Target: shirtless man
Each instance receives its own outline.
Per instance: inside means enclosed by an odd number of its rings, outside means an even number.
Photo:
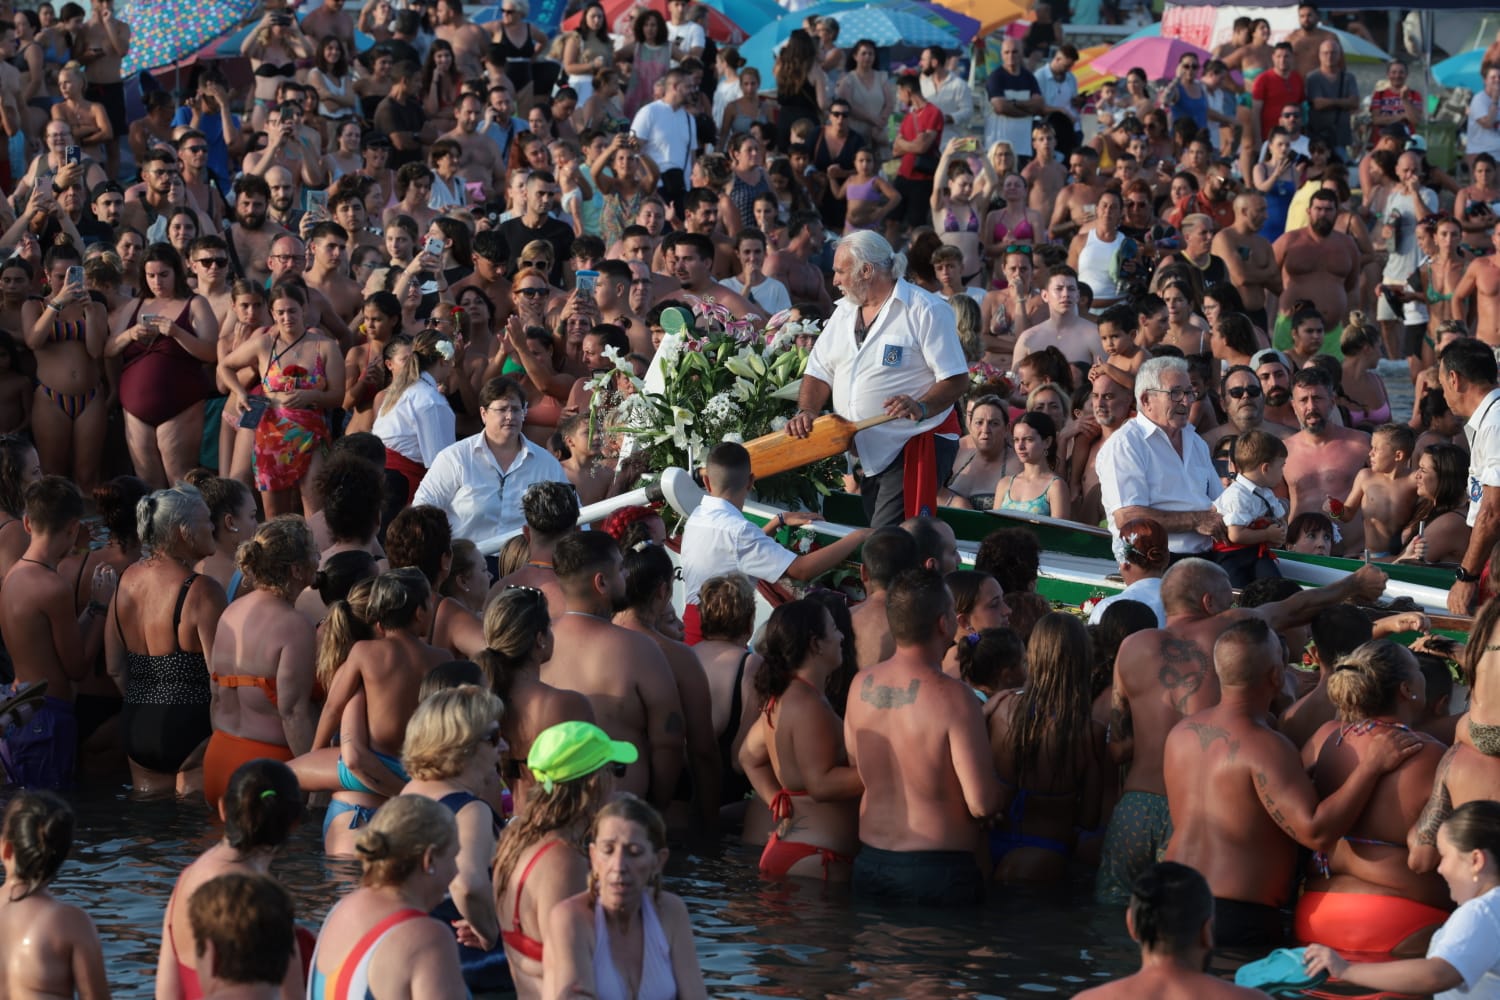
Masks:
[[[1500,347],[1500,266],[1495,255],[1475,257],[1467,266],[1453,295],[1453,309],[1467,316],[1469,299],[1474,299],[1476,320],[1473,330],[1474,336],[1492,347]],[[1500,224],[1491,233],[1492,246],[1500,253]]]
[[[301,21],[302,32],[307,38],[318,39],[335,36],[343,41],[346,51],[352,54],[358,50],[355,41],[355,20],[343,10],[345,0],[324,0],[323,4],[309,11]]]
[[[787,288],[793,302],[815,302],[825,313],[831,313],[833,305],[822,270],[810,261],[822,250],[825,231],[820,217],[815,213],[793,213],[788,224],[786,240],[783,248],[768,255],[764,269],[766,275],[780,280]],[[658,291],[658,297],[665,297]]]
[[[302,106],[297,104],[283,104],[270,111],[266,126],[267,142],[263,148],[246,154],[243,163],[244,173],[266,176],[271,167],[280,166],[288,170],[296,181],[315,187],[320,187],[328,182],[328,171],[320,155],[308,138],[301,134]]]
[[[753,305],[743,297],[713,279],[712,272],[714,245],[710,237],[697,233],[679,233],[673,242],[674,273],[682,287],[682,291],[701,298],[711,297],[720,305],[727,307],[734,316],[759,315],[765,310]]]
[[[262,177],[246,174],[237,179],[234,186],[236,221],[229,230],[236,257],[244,276],[253,283],[263,286],[272,273],[267,263],[273,241],[279,236],[289,235],[285,229],[268,218],[270,191],[266,182]]]
[[[843,734],[850,762],[857,770],[865,790],[860,803],[859,834],[862,848],[855,861],[852,889],[856,894],[920,904],[948,905],[981,901],[985,882],[976,859],[983,839],[980,822],[999,811],[1002,800],[981,708],[968,686],[943,674],[940,666],[957,628],[953,598],[941,576],[930,570],[911,570],[896,577],[886,598],[887,612],[896,650],[890,658],[860,672],[850,693]]]
[[[1234,594],[1224,570],[1207,560],[1192,558],[1175,563],[1164,576],[1161,593],[1167,627],[1134,633],[1121,644],[1115,663],[1108,741],[1109,754],[1116,763],[1129,765],[1122,797],[1110,821],[1095,890],[1096,901],[1107,904],[1125,902],[1134,879],[1153,861],[1159,848],[1173,835],[1163,771],[1163,754],[1169,731],[1185,716],[1208,708],[1219,701],[1219,682],[1211,667],[1213,647],[1220,634],[1240,620],[1258,618],[1277,631],[1308,622],[1325,609],[1351,598],[1374,599],[1383,593],[1387,575],[1370,565],[1330,586],[1304,590],[1285,599],[1250,609],[1233,607]],[[1280,662],[1282,654],[1279,647],[1273,658]]]
[[[1221,379],[1221,397],[1227,420],[1204,435],[1204,441],[1211,449],[1225,436],[1237,436],[1252,430],[1262,430],[1284,440],[1294,433],[1293,429],[1280,423],[1266,419],[1267,395],[1255,370],[1245,365],[1235,365]],[[1274,362],[1284,372],[1284,366]]]
[[[621,242],[621,256],[629,265],[642,264],[650,272],[652,301],[660,301],[672,297],[681,286],[680,282],[671,275],[651,270],[651,262],[654,255],[656,242],[645,227],[634,225],[623,230]]]
[[[1305,79],[1312,72],[1319,69],[1319,49],[1325,41],[1337,41],[1337,36],[1321,26],[1317,6],[1308,2],[1302,2],[1297,7],[1299,26],[1284,39],[1293,46],[1295,70]]]
[[[233,307],[233,296],[230,278],[228,245],[222,237],[211,233],[199,237],[190,244],[185,262],[196,277],[195,293],[207,300],[216,319],[221,326]]]
[[[1098,175],[1099,153],[1091,147],[1079,146],[1069,155],[1068,168],[1073,180],[1058,193],[1049,226],[1054,242],[1065,243],[1095,222],[1098,199],[1106,187],[1107,179]]]
[[[1333,425],[1329,419],[1334,406],[1332,381],[1321,367],[1298,370],[1292,380],[1292,406],[1302,430],[1284,440],[1288,451],[1284,473],[1291,507],[1289,519],[1307,511],[1321,511],[1329,496],[1341,500],[1349,495],[1357,475],[1369,460],[1370,435],[1362,431]],[[1343,525],[1342,552],[1357,555],[1364,549],[1364,518],[1358,514]]]
[[[626,605],[621,554],[613,539],[603,532],[572,532],[558,541],[554,549],[554,566],[567,610],[554,624],[555,650],[564,653],[543,664],[542,681],[557,687],[575,690],[587,696],[596,714],[596,723],[614,739],[633,743],[641,755],[615,787],[649,799],[658,809],[665,809],[671,800],[683,762],[685,722],[673,673],[655,640],[612,624],[611,617]]]
[[[496,195],[504,191],[506,169],[495,143],[477,131],[483,117],[485,102],[478,94],[465,93],[455,107],[456,123],[454,128],[440,137],[456,143],[460,149],[459,170],[466,180],[482,182],[487,195]]]
[[[1057,139],[1053,126],[1044,120],[1033,125],[1032,134],[1033,159],[1020,172],[1029,185],[1028,207],[1044,218],[1052,218],[1057,198],[1069,182],[1068,171],[1056,160]]]
[[[528,560],[525,566],[499,579],[490,590],[486,603],[511,586],[532,587],[545,595],[552,618],[560,618],[566,610],[566,601],[553,566],[553,549],[559,540],[577,527],[579,506],[576,494],[568,483],[542,482],[528,487],[521,497],[521,507],[525,522],[522,531],[528,542]]]
[[[1270,242],[1258,233],[1268,214],[1265,197],[1257,192],[1242,192],[1233,201],[1234,223],[1214,234],[1210,252],[1225,262],[1231,282],[1241,295],[1247,315],[1255,326],[1269,334],[1272,329],[1266,308],[1267,293],[1280,294],[1283,286],[1281,268]]]
[[[299,206],[299,187],[296,176],[286,166],[272,165],[262,172],[272,193],[268,203],[268,219],[292,232],[301,232],[301,221],[307,216]]]
[[[696,187],[687,193],[681,231],[704,235],[712,241],[714,252],[711,262],[710,277],[722,278],[733,276],[738,269],[738,260],[733,241],[721,229],[719,223],[719,196],[714,190]],[[653,266],[669,272],[673,270],[668,254],[675,242],[669,234],[657,251]]]
[[[1032,287],[1035,274],[1032,253],[1018,244],[1013,252],[1005,253],[1002,265],[1007,287],[987,292],[980,304],[983,328],[999,342],[992,348],[987,348],[987,353],[996,354],[1004,350],[1008,338],[1012,347],[1019,332],[1029,329],[1045,321],[1050,310],[1037,288]]]
[[[119,176],[120,143],[128,134],[128,121],[121,63],[130,51],[131,33],[130,25],[114,16],[114,0],[92,0],[92,14],[73,35],[73,57],[84,65],[88,99],[103,104],[115,137],[107,146],[108,170],[111,179]]]
[[[616,259],[607,259],[600,262],[597,268],[599,273],[594,290],[594,300],[599,312],[601,322],[617,326],[624,330],[629,338],[632,351],[650,358],[655,352],[649,330],[643,317],[633,312],[630,307],[630,293],[634,276],[630,264]]]
[[[1275,424],[1288,429],[1287,437],[1300,426],[1291,406],[1291,380],[1293,369],[1283,352],[1268,348],[1258,352],[1252,357],[1251,365],[1261,386],[1265,401],[1264,420],[1266,425]]]
[[[462,0],[437,0],[436,11],[437,25],[435,33],[437,38],[448,41],[452,46],[456,63],[465,80],[482,76],[483,66],[483,55],[490,42],[489,34],[476,24],[467,20],[464,13]]]
[[[8,768],[12,780],[28,788],[62,789],[72,784],[78,737],[73,705],[73,683],[82,680],[101,656],[106,609],[115,587],[115,571],[102,563],[93,576],[89,603],[82,613],[76,613],[72,579],[64,579],[57,571],[58,562],[74,548],[85,504],[77,486],[62,477],[46,476],[26,488],[24,526],[31,536],[25,552],[4,578],[5,601],[0,604],[0,622],[17,679],[12,691],[45,681],[48,693],[25,726],[12,731],[12,737],[25,734],[25,741],[7,740]]]
[[[362,291],[349,275],[347,257],[349,236],[339,223],[324,221],[314,226],[309,235],[309,246],[312,256],[311,265],[303,276],[309,290],[315,290],[331,303],[333,313],[346,322],[359,313],[364,301]]]
[[[1091,418],[1080,421],[1080,435],[1074,449],[1077,490],[1072,511],[1073,519],[1082,523],[1097,524],[1104,516],[1100,482],[1096,466],[1096,458],[1105,441],[1129,419],[1133,411],[1132,390],[1105,372],[1096,369],[1090,377],[1089,411]]]
[[[369,226],[367,213],[363,200],[356,191],[346,190],[331,196],[328,207],[331,218],[354,240],[355,249],[368,246],[385,253],[384,237],[381,232]]]
[[[120,226],[136,229],[144,234],[159,217],[171,212],[173,206],[170,192],[174,177],[180,176],[180,168],[175,154],[172,150],[162,147],[155,147],[147,152],[145,160],[140,166],[143,185],[132,190],[138,191],[138,197],[127,199],[121,209]]]
[[[889,659],[895,652],[895,642],[891,635],[886,608],[887,595],[892,582],[899,574],[918,567],[917,544],[910,533],[898,527],[888,526],[872,532],[865,542],[860,559],[860,578],[867,598],[851,609],[857,663],[862,667]]]
[[[1280,946],[1286,935],[1282,910],[1289,902],[1301,847],[1329,851],[1357,820],[1379,779],[1422,749],[1423,739],[1398,727],[1382,727],[1371,738],[1366,754],[1337,790],[1319,803],[1317,790],[1303,768],[1300,752],[1265,718],[1283,683],[1282,641],[1263,619],[1252,618],[1228,627],[1214,644],[1214,669],[1221,692],[1218,704],[1189,716],[1174,727],[1166,741],[1164,761],[1173,832],[1165,857],[1201,870],[1215,896],[1215,939],[1220,946],[1257,949]]]
[[[1049,346],[1056,346],[1071,362],[1090,366],[1105,359],[1098,326],[1078,313],[1079,294],[1076,270],[1065,265],[1058,265],[1048,270],[1042,289],[1042,297],[1049,310],[1048,319],[1021,334],[1017,340],[1011,366],[1015,371],[1026,356]]]
[[[1348,317],[1350,297],[1355,291],[1359,281],[1360,257],[1358,246],[1352,237],[1333,230],[1339,211],[1337,193],[1326,188],[1312,193],[1308,208],[1309,220],[1307,227],[1286,232],[1272,244],[1276,263],[1281,269],[1284,292],[1280,297],[1279,313],[1289,321],[1296,303],[1309,300],[1323,317],[1326,329],[1334,336]]]
[[[1140,946],[1142,970],[1120,980],[1079,993],[1076,1000],[1136,1000],[1145,996],[1159,1000],[1253,1000],[1266,996],[1259,991],[1238,987],[1205,972],[1214,943],[1214,901],[1207,882],[1196,870],[1170,861],[1152,864],[1134,884],[1126,915],[1127,931]]]

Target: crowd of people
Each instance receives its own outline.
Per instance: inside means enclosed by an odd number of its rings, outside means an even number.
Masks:
[[[1491,551],[1500,537],[1498,68],[1487,68],[1461,167],[1427,161],[1422,99],[1395,60],[1368,105],[1311,3],[1284,43],[1248,18],[1209,62],[1185,55],[1168,82],[1137,73],[1080,96],[1075,51],[1049,20],[1000,45],[1001,65],[971,88],[954,52],[928,46],[911,74],[881,69],[882,50],[812,16],[780,48],[770,80],[704,32],[705,7],[679,0],[612,24],[597,2],[550,34],[529,21],[526,0],[502,0],[498,24],[472,24],[459,1],[266,9],[247,37],[248,87],[201,63],[183,94],[147,89],[144,116],[128,121],[121,73],[133,36],[109,0],[0,17],[0,249],[0,630],[8,659],[2,764],[16,792],[0,826],[6,886],[0,943],[7,983],[50,994],[108,995],[98,937],[87,915],[47,892],[73,841],[67,792],[81,776],[126,779],[134,791],[206,802],[225,836],[182,872],[163,913],[156,996],[458,996],[510,988],[523,997],[706,996],[686,904],[660,885],[670,834],[740,835],[766,878],[845,882],[867,897],[944,906],[981,900],[996,882],[1055,881],[1094,866],[1099,903],[1126,906],[1144,971],[1100,995],[1229,994],[1201,971],[1206,951],[1308,943],[1305,971],[1388,991],[1495,990],[1500,778]],[[849,469],[871,525],[807,552],[776,540],[816,514],[789,510],[760,529],[742,514],[756,487],[752,456],[739,442],[713,442],[674,558],[661,509],[583,510],[634,488],[651,462],[609,419],[707,301],[757,326],[795,314],[811,347],[787,435],[806,438],[826,411],[864,422]],[[1109,528],[1125,589],[1079,617],[1038,595],[1039,546],[1026,528],[999,528],[965,569],[940,505],[1019,512]],[[1387,581],[1376,564],[1313,590],[1280,579],[1274,549],[1453,567],[1450,611],[1476,615],[1466,648],[1433,634],[1423,614],[1366,615]],[[359,860],[363,876],[311,935],[271,873],[277,849],[319,808],[326,854]],[[757,625],[757,584],[817,580],[857,556],[863,600],[814,586]],[[1404,362],[1417,399],[1410,414],[1393,412],[1380,360]]]

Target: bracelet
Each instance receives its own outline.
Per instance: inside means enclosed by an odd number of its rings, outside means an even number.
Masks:
[[[60,312],[59,308],[52,300],[47,300],[44,305],[44,310],[51,310],[56,312]]]
[[[775,517],[776,525],[776,530],[780,530],[786,526],[785,514],[780,513]]]
[[[924,421],[928,418],[928,409],[926,403],[921,400],[917,400],[917,404],[921,409],[921,415],[920,419]]]

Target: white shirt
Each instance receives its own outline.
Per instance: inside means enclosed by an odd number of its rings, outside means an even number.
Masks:
[[[1162,577],[1148,577],[1136,581],[1123,589],[1120,593],[1103,598],[1094,606],[1089,616],[1088,623],[1092,625],[1099,624],[1105,611],[1109,605],[1121,600],[1133,600],[1145,604],[1152,609],[1158,619],[1158,627],[1165,628],[1166,624],[1165,610],[1161,597]]]
[[[1111,535],[1118,540],[1120,531],[1113,514],[1122,507],[1141,506],[1169,512],[1206,511],[1223,490],[1213,465],[1210,450],[1191,425],[1182,431],[1182,455],[1172,445],[1167,432],[1139,413],[1104,441],[1096,458],[1096,471],[1101,484],[1101,497]],[[1181,554],[1205,553],[1211,546],[1210,537],[1194,532],[1170,533],[1168,551]]]
[[[1500,997],[1500,890],[1491,890],[1460,905],[1432,937],[1427,954],[1427,958],[1439,958],[1451,965],[1463,978],[1463,987],[1438,993],[1435,1000],[1493,1000]]]
[[[461,207],[467,204],[467,194],[465,181],[462,175],[456,173],[450,181],[446,181],[434,172],[433,181],[428,208],[441,211],[448,208]]]
[[[742,511],[721,497],[705,496],[687,520],[683,533],[680,560],[686,605],[697,605],[701,586],[711,577],[735,571],[769,582],[779,580],[796,558],[796,554],[778,543],[746,519]]]
[[[972,117],[974,108],[972,91],[968,84],[951,71],[942,84],[936,84],[933,77],[925,74],[920,77],[921,93],[926,100],[938,106],[946,119],[951,118],[951,126],[956,130],[964,130]]]
[[[1493,155],[1500,154],[1500,121],[1486,127],[1478,123],[1478,119],[1485,117],[1493,117],[1496,111],[1496,102],[1491,99],[1488,94],[1482,90],[1474,94],[1469,106],[1468,125],[1466,136],[1466,152],[1470,155],[1476,155],[1481,152],[1487,152]]]
[[[1253,484],[1242,475],[1238,475],[1213,503],[1227,526],[1247,527],[1259,518],[1278,519],[1284,517],[1286,512],[1284,504],[1270,489]]]
[[[674,111],[665,101],[654,101],[640,108],[633,120],[631,128],[644,143],[644,151],[657,165],[662,172],[672,169],[682,169],[685,175],[691,172],[691,156],[696,132],[692,117],[684,106]]]
[[[455,442],[455,413],[429,373],[423,372],[417,381],[407,388],[389,410],[376,416],[372,430],[389,449],[425,467],[431,467],[441,451]]]
[[[1417,219],[1414,200],[1402,190],[1398,190],[1387,196],[1385,218],[1379,221],[1386,222],[1395,213],[1399,215],[1398,231],[1392,243],[1382,275],[1387,283],[1404,284],[1417,269],[1419,249],[1415,233]],[[1430,213],[1438,211],[1438,197],[1431,188],[1419,188],[1420,198]]]
[[[1500,388],[1496,388],[1486,396],[1464,426],[1464,433],[1469,442],[1470,456],[1468,487],[1469,507],[1466,520],[1470,528],[1475,524],[1480,508],[1484,487],[1500,487],[1500,404]]]
[[[702,50],[706,44],[706,38],[704,28],[694,21],[686,21],[681,24],[668,23],[667,30],[669,48],[673,41],[681,40],[680,52],[691,53],[693,49]],[[680,59],[672,58],[672,66],[680,64]]]
[[[941,299],[901,279],[870,325],[863,346],[856,346],[855,323],[860,309],[846,298],[839,301],[810,355],[805,373],[831,386],[832,411],[855,422],[883,414],[885,400],[898,394],[920,399],[937,382],[969,371],[958,336],[954,311]],[[947,408],[917,423],[900,418],[859,432],[854,439],[866,475],[878,475],[897,459],[909,438],[940,426],[951,408]]]
[[[719,282],[731,290],[744,296],[763,309],[767,316],[771,316],[792,306],[790,295],[784,284],[772,277],[766,277],[752,288],[751,292],[747,294],[745,287],[737,277],[732,276]]]
[[[1064,73],[1062,82],[1055,80],[1050,66],[1042,66],[1035,74],[1041,91],[1045,106],[1058,109],[1067,115],[1076,125],[1079,119],[1079,113],[1072,105],[1072,99],[1078,95],[1078,80],[1071,71]]]
[[[501,469],[481,432],[452,444],[437,455],[416,493],[412,503],[436,506],[447,514],[453,536],[479,542],[499,534],[520,529],[525,524],[520,501],[526,488],[537,482],[568,482],[567,475],[555,457],[522,437],[519,453],[508,469]]]

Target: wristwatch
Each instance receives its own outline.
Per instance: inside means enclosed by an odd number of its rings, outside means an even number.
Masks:
[[[1481,573],[1472,573],[1468,571],[1460,564],[1456,569],[1454,574],[1456,581],[1466,583],[1477,583],[1481,578]]]

